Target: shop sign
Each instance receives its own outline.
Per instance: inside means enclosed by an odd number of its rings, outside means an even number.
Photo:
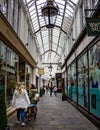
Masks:
[[[38,74],[40,75],[44,75],[44,68],[38,68]]]
[[[86,18],[86,27],[88,35],[89,36],[100,36],[100,18]]]
[[[56,73],[56,79],[60,78],[61,80],[62,77],[62,73]]]

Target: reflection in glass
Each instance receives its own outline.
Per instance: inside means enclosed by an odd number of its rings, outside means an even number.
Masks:
[[[88,64],[87,59],[87,53],[85,53],[78,61],[78,104],[79,104],[84,107],[87,108],[88,108],[88,66],[87,62]]]
[[[77,101],[77,92],[76,79],[76,64],[75,63],[71,65],[68,70],[68,96],[75,101]]]
[[[90,112],[94,114],[95,115],[100,118],[100,41],[98,41],[91,49],[90,47],[89,54],[89,73],[90,85],[89,89],[90,93],[89,99],[90,97]],[[94,56],[94,60],[93,58]]]
[[[6,47],[0,39],[0,96],[3,92],[4,94],[5,88],[4,89],[5,85],[5,54],[4,56],[5,52],[5,49],[4,48]]]
[[[11,102],[14,90],[16,85],[17,79],[17,64],[16,60],[17,62],[16,58],[16,54],[9,48],[7,48],[7,56],[8,54],[7,63],[7,89],[6,93],[7,95],[6,100],[7,98],[6,103],[7,108],[11,106]]]

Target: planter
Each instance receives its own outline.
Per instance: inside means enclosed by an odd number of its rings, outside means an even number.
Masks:
[[[67,96],[66,95],[62,95],[62,101],[67,101]]]

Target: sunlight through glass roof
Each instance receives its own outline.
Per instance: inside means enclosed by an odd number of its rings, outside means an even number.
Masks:
[[[45,0],[22,0],[24,1],[28,16],[29,16],[30,22],[33,28],[35,37],[37,38],[37,46],[39,50],[42,57],[42,62],[45,63],[58,63],[62,54],[64,47],[65,42],[66,44],[66,36],[69,30],[74,14],[78,0],[54,0],[54,2],[58,5],[59,9],[59,13],[56,17],[55,15],[55,23],[54,28],[46,28],[46,25],[47,19],[44,19],[43,15],[42,17],[41,9],[47,1]]]

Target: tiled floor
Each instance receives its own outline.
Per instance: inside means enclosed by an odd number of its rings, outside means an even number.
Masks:
[[[56,98],[54,95],[51,97],[47,94],[40,98],[40,101],[38,105],[38,111],[37,118],[34,122],[34,120],[28,121],[26,119],[26,126],[24,127],[19,126],[21,125],[17,125],[16,121],[16,117],[14,116],[9,122],[9,124],[11,128],[11,130],[99,130],[85,117],[76,109],[69,103],[66,101],[62,101],[61,96],[61,94],[57,94]]]

